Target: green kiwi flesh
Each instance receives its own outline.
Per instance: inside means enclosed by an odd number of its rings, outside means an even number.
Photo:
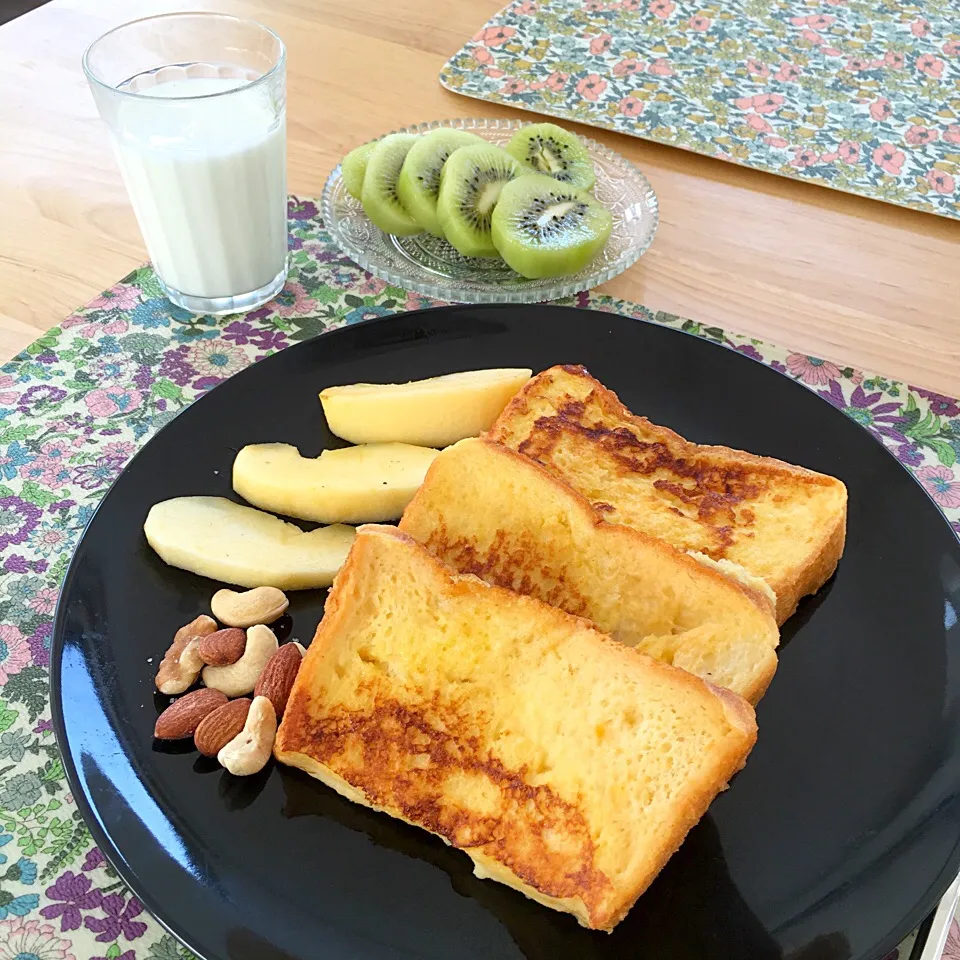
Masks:
[[[371,221],[384,232],[399,236],[408,236],[421,232],[421,227],[404,208],[397,194],[397,182],[406,156],[418,139],[414,134],[390,134],[379,141],[370,155],[363,180],[361,199],[364,211]]]
[[[452,153],[443,167],[437,206],[437,214],[444,235],[454,248],[464,256],[477,257],[495,257],[498,253],[491,236],[492,216],[503,186],[523,173],[523,167],[514,157],[497,147],[488,144],[460,147]]]
[[[576,273],[592,260],[606,244],[612,230],[612,215],[591,194],[541,174],[528,174],[515,179],[503,187],[492,217],[492,238],[497,250],[510,267],[523,276],[532,279],[555,277]]]
[[[420,138],[407,155],[397,182],[397,192],[403,206],[424,229],[441,238],[443,233],[437,214],[437,205],[442,169],[449,156],[460,147],[485,143],[482,138],[466,131],[451,129],[437,129]]]
[[[576,135],[552,123],[541,123],[524,126],[513,136],[504,149],[516,158],[536,171],[550,176],[559,181],[581,189],[589,189],[595,184],[595,173],[587,149]]]
[[[350,151],[344,158],[341,164],[341,173],[345,188],[349,194],[357,200],[361,200],[363,183],[368,161],[376,145],[376,141],[372,141]]]

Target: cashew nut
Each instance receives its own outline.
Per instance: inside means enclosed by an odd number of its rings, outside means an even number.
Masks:
[[[276,587],[264,586],[241,592],[225,589],[218,591],[211,600],[211,609],[217,619],[228,626],[245,628],[258,624],[269,624],[279,618],[288,608],[289,602],[284,593]]]
[[[217,755],[218,762],[228,771],[237,776],[245,776],[255,774],[261,771],[271,756],[277,731],[277,719],[273,705],[267,697],[257,696],[252,702],[242,731],[221,749]]]
[[[217,624],[209,617],[202,615],[178,630],[171,645],[165,654],[159,666],[155,681],[157,689],[162,693],[169,695],[177,695],[183,693],[195,683],[204,665],[199,653],[199,644],[201,639],[217,630]]]
[[[250,627],[246,633],[247,641],[244,653],[236,663],[223,666],[204,666],[202,674],[203,681],[207,687],[219,690],[232,698],[246,695],[252,692],[265,666],[278,648],[278,642],[272,630],[265,625],[259,624]]]

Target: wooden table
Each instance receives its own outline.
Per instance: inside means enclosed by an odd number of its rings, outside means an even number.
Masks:
[[[665,310],[960,397],[960,223],[846,195],[599,130],[588,134],[627,155],[644,169],[661,199],[661,225],[652,249],[635,267],[602,289]],[[102,125],[98,119],[79,64],[83,48],[106,29],[134,17],[185,8],[182,0],[56,0],[0,29],[0,357],[5,359],[144,260],[145,251]],[[441,89],[437,77],[443,62],[501,6],[500,0],[190,0],[189,9],[210,9],[256,18],[274,28],[289,46],[288,114],[290,189],[303,196],[318,195],[329,170],[349,148],[388,130],[414,122],[470,115],[527,116],[506,108],[464,99]]]

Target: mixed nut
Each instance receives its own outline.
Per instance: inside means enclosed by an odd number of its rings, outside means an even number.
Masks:
[[[290,603],[281,590],[272,587],[260,587],[243,592],[219,590],[211,600],[211,610],[224,627],[204,614],[179,629],[160,664],[155,683],[159,692],[178,697],[157,719],[153,735],[160,740],[178,740],[192,737],[200,754],[216,758],[223,767],[236,776],[252,775],[263,769],[271,755],[279,721],[286,706],[305,651],[297,640],[280,645],[269,625],[284,614]],[[186,693],[200,679],[205,686]]]

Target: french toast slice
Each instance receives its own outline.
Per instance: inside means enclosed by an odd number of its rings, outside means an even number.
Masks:
[[[776,617],[780,625],[793,613],[801,597],[817,591],[832,575],[842,555],[846,529],[847,490],[841,480],[773,459],[723,447],[693,444],[670,430],[631,413],[612,392],[580,366],[555,366],[535,376],[517,393],[486,436],[538,461],[585,496],[611,522],[622,524],[663,539],[683,549],[734,562],[765,581],[776,595]]]
[[[712,562],[703,563],[659,539],[618,524],[606,523],[581,495],[537,463],[500,444],[477,438],[462,441],[438,455],[402,518],[399,526],[457,571],[477,575],[488,582],[532,596],[572,614],[586,617],[613,638],[733,691],[756,704],[776,671],[779,636],[770,596],[719,573]]]
[[[472,857],[476,875],[502,882],[549,907],[571,913],[585,926],[609,931],[625,915],[747,757],[757,737],[754,711],[743,699],[610,640],[589,623],[529,598],[454,573],[408,536],[391,527],[363,525],[327,600],[325,613],[299,672],[275,742],[276,759],[306,771],[349,799],[428,830]]]

